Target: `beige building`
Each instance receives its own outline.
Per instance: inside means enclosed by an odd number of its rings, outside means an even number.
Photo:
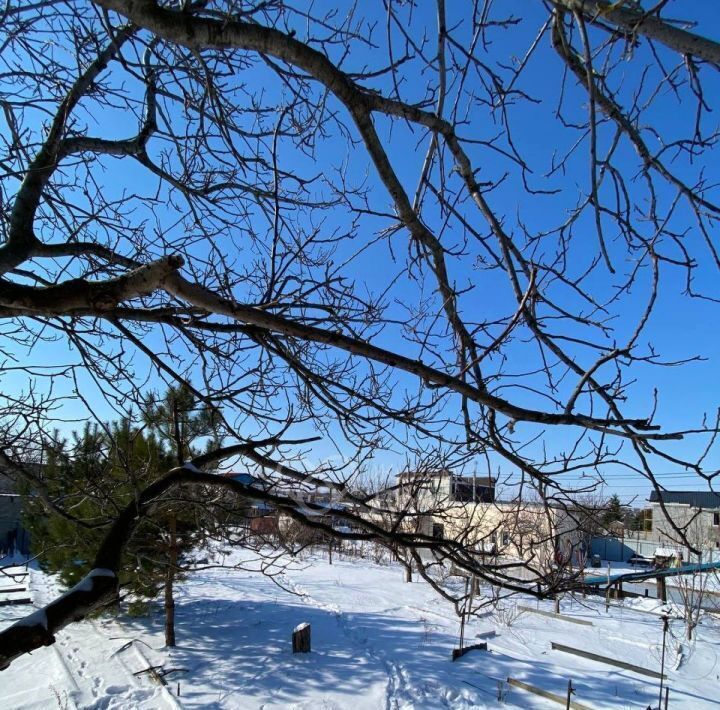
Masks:
[[[541,503],[513,500],[496,500],[494,478],[481,476],[461,476],[444,470],[439,472],[419,473],[404,473],[398,476],[393,505],[398,515],[404,516],[403,526],[434,537],[456,540],[484,555],[494,555],[531,561],[537,564],[548,565],[558,561],[572,561],[585,554],[587,543],[569,512],[557,506],[547,506]]]

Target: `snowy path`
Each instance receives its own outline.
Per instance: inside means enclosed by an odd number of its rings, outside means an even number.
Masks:
[[[124,632],[114,621],[87,621],[69,627],[58,633],[56,643],[19,659],[8,669],[0,674],[0,705],[4,710],[38,708],[63,708],[83,710],[103,710],[135,708],[142,709],[178,707],[167,691],[146,678],[137,678],[132,673],[148,666],[147,660],[138,655],[133,646],[119,653],[115,651],[125,643],[111,638]],[[30,591],[35,606],[41,606],[58,594],[58,590],[49,578],[31,569],[29,583]],[[28,606],[0,608],[0,625],[27,612]]]
[[[362,627],[356,624],[352,615],[341,610],[338,605],[321,602],[310,595],[308,591],[288,578],[283,578],[283,584],[299,596],[304,602],[310,606],[327,611],[333,614],[339,628],[346,638],[359,647],[360,651],[368,661],[381,664],[387,675],[387,682],[385,692],[385,710],[396,710],[403,707],[413,707],[412,699],[410,691],[411,686],[402,663],[396,661],[391,658],[380,648],[375,647],[363,631]],[[384,609],[382,613],[395,612],[410,607],[404,606],[391,609]]]

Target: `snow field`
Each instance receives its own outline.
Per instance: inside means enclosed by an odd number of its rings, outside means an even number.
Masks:
[[[497,636],[487,639],[488,652],[471,651],[453,664],[451,650],[458,645],[459,620],[452,606],[423,582],[404,583],[404,569],[360,559],[335,558],[332,566],[321,555],[295,562],[277,578],[278,584],[254,570],[251,553],[234,549],[224,563],[242,564],[244,570],[212,569],[195,572],[177,588],[176,603],[178,648],[163,649],[162,614],[145,619],[99,619],[72,625],[59,634],[57,643],[20,659],[0,675],[0,708],[233,708],[349,709],[451,708],[461,710],[505,707],[497,701],[498,683],[512,677],[563,696],[570,677],[576,690],[575,700],[595,708],[644,708],[657,702],[659,680],[550,649],[551,640],[654,670],[659,670],[662,628],[655,599],[629,600],[606,613],[603,599],[593,597],[562,600],[562,614],[591,621],[593,627],[515,610],[516,603],[552,612],[553,602],[537,602],[527,597],[503,601],[504,609],[468,621],[465,632],[465,645],[475,643],[477,634],[494,630]],[[682,621],[673,621],[667,640],[666,669],[672,710],[718,707],[720,624],[706,618],[691,645],[685,641]],[[558,704],[512,687],[506,694],[506,707],[557,708]],[[312,624],[312,654],[291,654],[291,632],[301,623]],[[51,579],[33,569],[30,580],[34,602],[41,604],[57,592]],[[188,670],[168,676],[167,688],[133,672],[154,665]],[[29,607],[3,607],[3,620],[18,616]],[[451,577],[447,583],[459,586],[462,582]]]

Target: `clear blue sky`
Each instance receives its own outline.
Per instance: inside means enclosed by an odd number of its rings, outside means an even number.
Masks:
[[[720,338],[715,325],[717,307],[709,302],[682,296],[684,273],[664,267],[661,296],[644,337],[666,360],[673,361],[699,355],[706,359],[677,368],[636,367],[626,411],[631,416],[645,416],[653,406],[653,389],[659,390],[656,420],[667,430],[699,426],[705,412],[711,415],[720,403],[717,368],[720,357]],[[569,162],[567,171],[547,180],[542,176],[552,163],[553,153],[571,144],[578,136],[561,128],[555,113],[562,68],[545,36],[517,87],[541,100],[529,110],[526,103],[509,110],[514,145],[535,169],[531,184],[560,190],[556,196],[528,197],[516,170],[488,198],[510,233],[521,234],[521,226],[534,233],[558,223],[587,184],[585,147]],[[401,263],[407,254],[407,235],[401,232],[391,252],[385,243],[376,245],[354,261],[348,273],[371,294],[388,289],[388,314],[400,320],[407,318],[406,304],[418,299],[418,286],[404,280],[393,282],[397,269],[393,256]],[[461,298],[460,307],[471,320],[486,312],[488,318],[512,312],[512,295],[504,279],[476,270],[473,258],[451,260],[451,277],[459,288],[473,286],[473,292]],[[413,195],[427,146],[427,137],[396,122],[390,134],[387,120],[376,121],[394,166],[409,193]],[[521,58],[546,17],[542,3],[516,0],[502,5],[524,19],[515,31],[498,33],[496,41],[488,49],[489,57]],[[350,160],[349,176],[359,178],[366,175],[378,210],[391,211],[386,194],[378,185],[374,170],[361,152],[349,150],[345,142],[333,135],[318,145],[316,159],[321,165]],[[158,181],[133,163],[108,160],[105,189],[118,192],[129,187],[152,194]],[[692,111],[667,91],[647,118],[656,121],[666,135],[685,134],[693,119]],[[720,39],[720,14],[715,0],[692,3],[670,2],[668,14],[696,20],[704,34]],[[101,130],[121,137],[132,133],[136,124],[128,115],[108,110],[83,117],[93,133]],[[623,298],[619,317],[614,324],[620,335],[633,328],[648,296],[643,280]],[[470,146],[469,151],[480,169],[479,180],[499,182],[511,164],[492,151]],[[379,23],[375,36],[378,50],[346,59],[344,69],[349,70],[382,64],[386,55],[381,3],[376,4]],[[490,140],[503,128],[485,116],[483,106],[469,105],[472,126],[463,137]],[[617,491],[625,498],[644,497],[648,488],[624,472],[616,472],[607,490]],[[281,91],[273,74],[258,67],[242,79],[251,88],[270,97]],[[284,168],[306,174],[318,172],[315,163],[287,144],[280,150]],[[428,52],[434,52],[435,3],[425,2],[415,7],[414,26],[428,25]],[[36,348],[30,357],[39,364],[71,360],[64,342]],[[405,99],[421,98],[431,77],[408,74],[401,90]],[[87,378],[81,385],[96,416],[104,419],[113,415]],[[669,488],[687,487],[693,479],[664,463],[659,475]],[[589,223],[580,223],[588,232],[587,250],[575,245],[570,257],[580,263],[590,259],[596,245]],[[509,350],[511,369],[522,371],[524,357],[531,357],[529,347],[519,342]],[[567,90],[579,121],[586,113],[586,97],[569,82]],[[680,456],[693,456],[705,443],[692,436],[672,448]],[[546,431],[542,442],[549,448],[563,449],[568,431]],[[717,272],[704,267],[698,271],[698,281],[716,295]],[[402,452],[397,449],[377,457],[378,468],[402,465]],[[711,153],[705,161],[707,182],[719,182],[718,157]],[[382,335],[377,342],[398,349],[404,348],[397,328]],[[694,228],[689,211],[680,209],[673,219],[679,230]],[[720,94],[720,78],[705,70],[710,101]],[[310,453],[315,459],[333,455],[335,447],[326,440]],[[502,392],[517,401],[537,404],[537,398],[517,389]],[[630,86],[636,80],[639,63],[630,58],[625,65]],[[448,26],[454,26],[459,5],[448,2]],[[153,209],[158,219],[173,219],[171,206]],[[630,151],[619,152],[619,165],[632,165],[635,158]],[[625,249],[612,242],[612,225],[608,225],[611,253],[619,258]],[[613,286],[620,284],[633,265],[623,262]],[[76,383],[68,380],[54,383],[58,391],[72,392]],[[325,228],[342,227],[343,212],[331,217]],[[507,465],[491,457],[491,468],[512,475]],[[608,296],[608,281],[597,279],[598,297]],[[380,227],[380,220],[368,220],[361,237]],[[400,396],[404,384],[411,388],[414,380],[399,376],[396,392]],[[460,243],[461,234],[443,234],[444,244]],[[64,411],[82,418],[84,409],[75,403]],[[707,461],[708,470],[720,467],[717,456]],[[138,376],[146,372],[146,364],[138,357]],[[389,89],[388,82],[376,79],[376,88]],[[4,387],[24,387],[25,383],[12,383],[6,379]],[[671,64],[678,60],[658,50]],[[644,199],[641,185],[637,185],[639,199]],[[157,385],[157,377],[151,376],[149,383]],[[298,36],[303,37],[303,27],[298,25]],[[437,230],[438,219],[429,225]],[[707,256],[700,246],[698,254]]]

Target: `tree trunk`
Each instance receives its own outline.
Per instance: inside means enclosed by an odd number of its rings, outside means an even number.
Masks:
[[[168,567],[165,580],[165,645],[172,648],[176,645],[175,636],[175,604],[173,594],[173,582],[174,572],[171,567]]]
[[[175,632],[175,605],[173,591],[173,586],[177,561],[176,520],[175,514],[171,514],[170,523],[170,546],[168,564],[165,579],[165,645],[172,648],[176,645]]]
[[[406,564],[405,569],[406,569],[405,580],[406,583],[411,583],[412,581],[412,568],[410,564]]]

